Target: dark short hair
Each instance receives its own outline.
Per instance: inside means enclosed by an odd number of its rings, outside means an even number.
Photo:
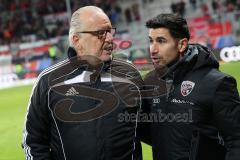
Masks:
[[[168,13],[170,14],[160,14],[155,17],[151,19],[146,22],[146,27],[149,28],[154,28],[152,29],[161,28],[167,28],[172,36],[175,38],[187,38],[188,40],[190,39],[190,35],[186,20],[180,16],[176,14],[172,14]]]

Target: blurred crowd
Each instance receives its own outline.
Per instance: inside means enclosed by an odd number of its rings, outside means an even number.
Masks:
[[[33,1],[29,0],[24,0],[18,1],[16,0],[12,1],[4,0],[0,0],[0,7],[1,11],[0,18],[0,43],[1,45],[5,44],[23,42],[35,41],[41,39],[45,39],[58,36],[65,33],[64,28],[68,28],[66,26],[68,22],[64,21],[56,21],[55,26],[49,29],[47,24],[45,24],[44,20],[44,16],[48,14],[58,13],[66,11],[65,0],[37,0]],[[58,27],[61,26],[61,28]]]
[[[57,17],[64,17],[60,14],[67,13],[66,0],[15,0],[11,1],[7,0],[0,0],[0,45],[7,45],[11,43],[15,43],[30,42],[39,40],[43,40],[51,38],[68,34],[68,25],[69,27],[68,17],[62,18],[54,18]],[[69,0],[72,12],[80,7],[88,5],[94,5],[99,7],[103,9],[108,15],[111,20],[113,25],[123,22],[127,24],[132,22],[141,20],[140,12],[140,8],[138,3],[134,3],[133,5],[123,9],[119,4],[122,1],[118,0]],[[203,15],[210,15],[208,14],[231,12],[236,10],[240,10],[240,0],[213,0],[209,1],[205,0],[179,0],[171,3],[169,7],[173,13],[177,13],[183,16],[188,16],[185,14],[188,14],[187,9],[192,9],[191,13],[192,12],[200,9]],[[143,0],[143,8],[146,3],[150,3],[155,0]],[[191,6],[188,8],[185,6]]]
[[[213,0],[209,1],[203,0],[189,0],[188,2],[190,5],[193,11],[195,11],[198,9],[200,9],[201,10],[203,15],[206,16],[210,15],[211,14],[217,14],[229,12],[238,11],[240,10],[240,0]],[[186,10],[186,1],[182,0],[177,1],[179,2],[172,2],[170,7],[173,13],[176,13],[182,16],[185,16]]]
[[[64,18],[56,19],[57,15],[63,13],[67,13],[66,0],[16,0],[12,1],[6,0],[0,0],[0,7],[1,11],[0,18],[0,45],[3,45],[11,43],[17,43],[28,42],[47,39],[68,34],[68,17]],[[114,25],[118,22],[123,21],[122,15],[125,15],[127,22],[131,22],[136,20],[140,20],[139,7],[137,3],[123,11],[122,12],[122,8],[116,3],[116,0],[108,0],[104,1],[100,0],[69,0],[72,12],[80,7],[88,5],[94,5],[99,7],[103,9],[108,15]],[[55,15],[51,23],[51,20],[46,21],[46,17],[50,15]]]

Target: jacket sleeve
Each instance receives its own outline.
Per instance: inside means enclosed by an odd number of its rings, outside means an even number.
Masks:
[[[144,86],[142,86],[141,91],[143,96],[142,97],[142,105],[140,111],[138,115],[138,120],[139,118],[137,129],[137,136],[140,140],[141,141],[149,145],[152,145],[151,138],[151,122],[148,121],[148,116],[150,112],[150,104],[151,106],[150,100],[146,97],[148,96],[147,92],[144,91],[148,89]]]
[[[223,78],[218,86],[216,90],[214,99],[213,104],[213,109],[214,119],[222,137],[223,137],[224,143],[225,148],[226,146],[227,151],[226,156],[226,160],[238,160],[240,156],[240,102],[239,93],[238,95],[236,80],[233,78],[228,76],[224,78]]]
[[[49,116],[47,102],[47,95],[48,94],[43,91],[47,89],[45,84],[44,86],[42,81],[38,81],[33,88],[32,94],[30,98],[26,115],[25,120],[25,124],[23,134],[23,143],[22,145],[25,152],[26,160],[46,160],[50,159],[49,135]]]

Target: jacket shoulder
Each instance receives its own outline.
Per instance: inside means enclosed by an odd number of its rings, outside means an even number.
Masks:
[[[129,62],[119,59],[113,59],[112,62],[112,69],[119,72],[120,74],[120,72],[124,74],[131,75],[140,76],[140,72],[137,69],[135,65]]]
[[[198,78],[201,84],[201,90],[205,92],[211,97],[210,95],[215,96],[216,92],[216,91],[223,90],[223,88],[228,86],[228,87],[232,85],[236,87],[236,80],[232,76],[220,71],[217,69],[211,69],[204,75]]]
[[[114,58],[112,61],[112,63],[115,67],[118,66],[133,70],[137,70],[136,66],[130,62],[120,59]]]
[[[113,59],[112,62],[111,74],[113,74],[115,76],[123,78],[128,79],[135,82],[136,84],[141,85],[143,84],[143,81],[140,73],[137,69],[133,64],[120,59]]]
[[[49,67],[43,70],[38,76],[37,81],[36,79],[35,85],[41,85],[41,84],[45,86],[44,88],[47,88],[51,86],[49,86],[51,83],[51,79],[54,79],[50,77],[53,75],[51,74],[55,75],[52,73],[55,73],[55,71],[60,70],[65,66],[66,66],[67,63],[68,65],[69,60],[67,59],[65,60],[64,60]]]
[[[207,74],[206,76],[208,81],[211,82],[211,81],[215,83],[217,82],[221,82],[223,80],[227,78],[228,79],[234,79],[234,80],[236,79],[232,76],[221,71],[217,69],[211,69]]]

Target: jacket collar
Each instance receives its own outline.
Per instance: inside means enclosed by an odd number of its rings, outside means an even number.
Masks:
[[[107,71],[109,70],[111,66],[111,61],[113,60],[105,61],[106,62],[99,61],[99,63],[98,64],[94,66],[89,63],[85,60],[82,60],[77,58],[77,54],[76,50],[72,47],[69,47],[68,49],[67,56],[68,54],[68,59],[69,59],[73,66],[77,66],[78,69],[83,70],[94,70],[99,67],[100,69],[101,67],[101,71]],[[82,65],[78,64],[81,63]]]
[[[178,83],[182,81],[182,80],[188,72],[193,72],[193,71],[205,68],[218,68],[219,66],[219,64],[211,51],[207,48],[199,44],[190,44],[188,47],[188,49],[182,58],[173,64],[167,67],[169,68],[166,67],[164,74],[161,75],[162,79],[172,79],[174,83]]]

